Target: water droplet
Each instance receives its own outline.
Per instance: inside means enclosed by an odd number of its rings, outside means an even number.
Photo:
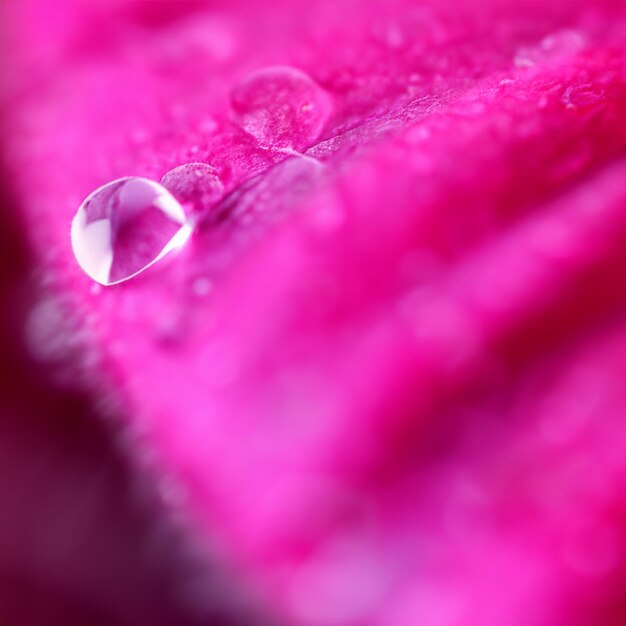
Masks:
[[[224,187],[214,168],[207,164],[201,163],[190,163],[174,168],[163,176],[161,183],[179,202],[185,204],[194,213],[204,212],[216,203],[222,196],[224,192]]]
[[[194,294],[199,297],[203,297],[207,295],[211,292],[213,288],[213,284],[208,278],[204,277],[199,277],[193,282],[192,289]]]
[[[586,44],[586,39],[582,33],[571,29],[561,29],[543,38],[539,46],[543,51],[552,55],[565,55],[575,53],[582,49]]]
[[[304,72],[287,66],[265,68],[249,76],[236,86],[231,95],[231,103],[238,122],[244,130],[255,138],[261,146],[275,149],[303,151],[317,140],[329,118],[333,108],[330,96]]]
[[[533,57],[533,53],[527,49],[522,49],[514,56],[514,65],[519,68],[529,68],[535,66],[535,61]]]
[[[604,91],[591,83],[576,85],[571,85],[566,88],[561,97],[561,100],[567,109],[578,109],[590,107],[599,103],[604,97]]]
[[[527,68],[535,66],[536,64],[564,58],[575,54],[581,50],[586,44],[586,39],[582,34],[576,31],[568,29],[564,29],[553,33],[543,38],[539,45],[528,47],[523,47],[518,50],[515,56],[514,61],[515,66],[521,68]]]
[[[206,134],[213,134],[218,129],[218,125],[216,121],[212,117],[207,117],[200,122],[198,129],[201,133]]]
[[[182,207],[170,193],[158,183],[142,178],[131,177],[116,180],[97,189],[82,202],[72,223],[71,238],[74,255],[82,270],[95,281],[103,285],[110,285],[124,281],[138,274],[173,250],[184,245],[190,234],[192,227]]]
[[[407,35],[404,31],[401,23],[390,22],[384,23],[375,23],[372,33],[375,40],[383,46],[391,50],[400,50],[406,47],[407,43]]]

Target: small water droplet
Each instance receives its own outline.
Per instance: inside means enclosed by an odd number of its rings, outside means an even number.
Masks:
[[[566,88],[561,97],[562,103],[569,109],[573,109],[586,108],[598,104],[604,97],[604,91],[593,84],[588,83],[577,85],[571,85]]]
[[[160,184],[143,178],[131,177],[116,180],[97,189],[84,200],[73,219],[71,230],[71,241],[74,254],[81,269],[95,281],[103,285],[110,285],[124,281],[138,274],[173,250],[183,246],[191,233],[192,226],[187,220],[184,210],[174,197]]]
[[[514,65],[519,68],[529,68],[535,66],[535,60],[533,56],[532,52],[527,49],[522,49],[515,55],[514,60]]]
[[[514,63],[516,67],[523,68],[533,67],[537,64],[566,57],[578,53],[586,44],[586,39],[582,34],[576,31],[568,29],[565,29],[555,32],[543,38],[538,45],[521,47],[517,52],[514,58]]]
[[[184,204],[194,213],[204,212],[216,203],[222,196],[224,192],[224,187],[214,168],[204,163],[190,163],[174,168],[163,176],[161,183],[178,201]]]
[[[400,50],[407,46],[407,36],[403,29],[402,24],[393,22],[375,23],[372,33],[375,40],[383,46],[391,50]]]
[[[540,48],[547,53],[554,55],[564,55],[574,53],[582,49],[586,44],[586,40],[582,33],[571,29],[561,29],[543,38],[540,44]]]
[[[206,134],[212,134],[218,129],[218,125],[216,121],[212,117],[207,117],[200,122],[198,129],[201,133]]]
[[[161,316],[157,321],[154,327],[154,332],[155,340],[163,347],[171,349],[179,346],[183,339],[183,325],[184,327],[183,317],[179,312],[171,311],[166,314]]]
[[[485,103],[479,100],[468,100],[460,100],[452,111],[453,114],[460,115],[464,117],[475,117],[484,113],[486,109]]]
[[[203,297],[207,295],[211,292],[213,288],[213,284],[208,278],[204,277],[199,277],[194,281],[192,285],[192,289],[194,294],[199,297]]]
[[[292,67],[280,66],[266,68],[252,74],[236,86],[231,95],[231,103],[238,122],[242,128],[256,139],[262,147],[302,151],[313,144],[320,135],[329,118],[333,108],[330,96],[311,78],[305,73]]]
[[[539,99],[537,103],[538,108],[540,109],[544,109],[548,107],[550,101],[549,100],[548,96],[544,93]]]

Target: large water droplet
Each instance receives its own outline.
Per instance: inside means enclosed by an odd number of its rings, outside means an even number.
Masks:
[[[142,178],[130,177],[116,180],[101,187],[88,196],[80,206],[72,223],[71,236],[73,251],[80,267],[95,281],[104,285],[110,285],[124,281],[138,274],[160,259],[171,250],[181,247],[189,237],[192,227],[178,201],[161,184]]]
[[[319,137],[331,114],[333,107],[329,94],[324,90],[304,72],[288,66],[266,68],[254,73],[237,85],[231,95],[231,103],[238,122],[244,130],[255,138],[261,146],[276,149],[302,151],[313,144]]]
[[[214,168],[204,163],[190,163],[174,168],[163,176],[161,183],[181,203],[185,204],[192,213],[196,214],[203,213],[216,203],[222,196],[224,192],[224,187]]]

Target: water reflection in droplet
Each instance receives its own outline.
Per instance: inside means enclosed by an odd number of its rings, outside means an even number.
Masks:
[[[72,248],[77,261],[83,271],[95,281],[104,285],[110,285],[124,281],[138,274],[173,250],[183,246],[191,233],[191,226],[181,205],[164,187],[155,182],[142,178],[131,177],[116,180],[96,190],[83,201],[72,222],[71,235]]]

